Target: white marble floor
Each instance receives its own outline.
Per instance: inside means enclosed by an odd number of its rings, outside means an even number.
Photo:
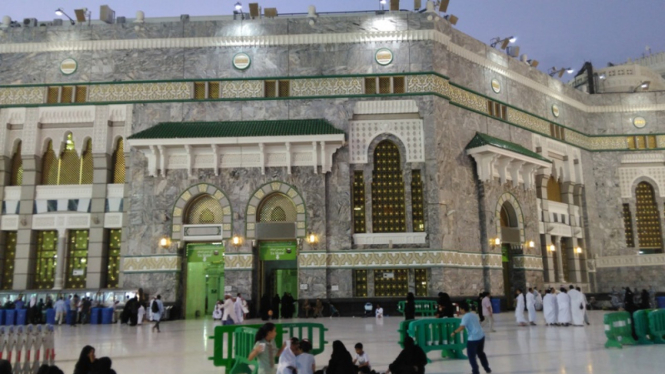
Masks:
[[[563,374],[602,373],[659,373],[665,365],[665,345],[625,347],[621,350],[604,348],[605,339],[602,321],[603,312],[591,311],[592,326],[583,327],[545,327],[542,323],[542,313],[538,315],[541,325],[533,327],[519,327],[514,324],[512,312],[497,314],[496,333],[491,334],[486,344],[486,350],[493,373],[559,373]],[[74,328],[67,326],[58,327],[56,335],[56,364],[67,373],[72,372],[74,364],[82,347],[88,344],[96,348],[97,357],[108,356],[112,358],[114,367],[119,374],[142,373],[178,374],[187,373],[223,373],[224,369],[215,367],[207,358],[212,355],[212,340],[208,340],[216,324],[211,321],[197,321],[162,322],[162,333],[152,333],[149,325],[134,327],[114,325],[82,326]],[[315,320],[325,324],[329,330],[326,336],[327,341],[342,340],[351,352],[356,342],[363,342],[374,368],[378,371],[384,371],[400,351],[397,341],[397,327],[402,318],[388,316],[381,324],[373,318],[327,318]],[[467,360],[442,360],[434,351],[428,355],[433,362],[425,368],[427,373],[470,373],[470,367]],[[317,357],[317,366],[326,365],[331,349],[329,345],[327,351]],[[247,323],[260,323],[255,320]]]

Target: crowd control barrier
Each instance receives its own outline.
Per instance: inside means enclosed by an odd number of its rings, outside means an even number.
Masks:
[[[213,356],[209,358],[215,366],[224,366],[228,372],[234,367],[236,361],[238,344],[235,333],[238,329],[253,329],[257,330],[263,325],[228,325],[224,326],[215,326],[214,335],[208,338],[214,340],[213,349]],[[308,339],[312,345],[311,355],[317,355],[323,352],[327,343],[325,339],[325,333],[327,330],[321,323],[285,323],[276,325],[277,334],[275,340],[276,344],[281,347],[282,343],[292,337],[296,337],[300,339]]]
[[[397,331],[399,334],[399,339],[398,343],[403,350],[404,347],[404,338],[407,336],[408,332],[408,328],[411,322],[416,321],[414,320],[403,320],[405,321],[401,321],[399,327]]]
[[[650,335],[654,343],[661,344],[665,344],[665,309],[658,309],[660,310],[655,310],[648,314]]]
[[[234,331],[233,335],[236,343],[235,348],[235,362],[229,374],[258,374],[258,365],[257,358],[251,361],[247,359],[255,344],[255,336],[258,331],[257,328],[240,327]]]
[[[425,353],[432,351],[441,351],[441,358],[463,359],[467,358],[462,351],[466,348],[467,338],[467,333],[465,329],[461,334],[455,334],[452,338],[451,335],[461,324],[461,319],[457,318],[443,318],[441,319],[429,319],[415,320],[410,323],[408,329],[408,334],[414,339],[416,344],[422,348]]]
[[[415,313],[424,316],[433,316],[437,313],[438,306],[436,301],[428,300],[415,300]],[[398,301],[398,312],[404,315],[404,310],[406,301]]]
[[[8,361],[12,364],[14,374],[29,374],[36,373],[38,368],[43,364],[54,365],[55,356],[53,326],[51,325],[39,325],[15,326],[0,326],[0,358]]]
[[[630,313],[623,311],[625,312],[618,312],[608,313],[604,315],[604,322],[605,334],[608,340],[605,344],[605,348],[609,348],[613,347],[620,348],[624,345],[632,345],[637,344],[632,335],[632,331]]]
[[[650,333],[649,326],[649,322],[648,315],[653,311],[648,309],[643,310],[638,310],[633,313],[633,318],[635,330],[635,334],[638,336],[637,344],[643,345],[647,345],[654,344]]]

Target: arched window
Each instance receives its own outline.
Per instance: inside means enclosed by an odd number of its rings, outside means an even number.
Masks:
[[[76,151],[74,142],[71,134],[68,134],[64,150],[60,155],[59,162],[58,185],[74,185],[79,184],[80,176],[80,169],[81,161]]]
[[[638,243],[641,251],[658,252],[662,251],[661,225],[658,207],[656,203],[655,194],[652,185],[646,182],[640,182],[636,188],[636,216]]]
[[[274,193],[264,199],[261,204],[258,211],[258,222],[297,222],[297,213],[296,208],[290,197],[280,193]]]
[[[222,208],[218,200],[217,200],[208,194],[204,194],[194,200],[191,204],[186,215],[186,224],[221,224],[223,221],[223,213]]]
[[[384,140],[379,143],[374,152],[374,165],[372,185],[372,225],[374,233],[389,232],[406,232],[405,211],[405,203],[404,180],[401,165],[401,161],[400,152],[396,144],[388,140]]]
[[[21,154],[21,142],[19,141],[17,145],[16,151],[13,156],[12,159],[11,173],[10,184],[12,186],[18,186],[22,185],[23,172],[23,168]]]
[[[59,161],[56,157],[54,152],[53,147],[52,141],[49,141],[45,152],[42,159],[42,185],[58,185],[58,171]]]
[[[518,227],[516,218],[515,216],[516,214],[513,208],[510,204],[506,202],[502,205],[500,213],[500,219],[501,227],[505,227],[510,228]]]
[[[553,176],[548,177],[547,190],[547,200],[557,202],[562,202],[561,191],[561,183]]]
[[[124,146],[123,139],[119,139],[115,150],[113,154],[113,176],[112,183],[117,184],[125,183],[125,163]]]

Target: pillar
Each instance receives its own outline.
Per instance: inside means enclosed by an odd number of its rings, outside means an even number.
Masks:
[[[556,278],[558,282],[562,283],[566,283],[566,278],[563,271],[563,263],[562,254],[561,237],[556,235],[555,240],[556,254],[557,258],[557,262],[559,265],[556,270],[557,270],[557,274]]]
[[[67,229],[58,229],[57,251],[56,272],[55,278],[54,285],[53,289],[60,290],[64,288],[66,275],[65,273],[67,258]]]
[[[546,173],[547,174],[541,174],[536,176],[536,190],[537,198],[540,198],[542,216],[538,218],[541,223],[542,221],[546,233],[550,220],[549,209],[547,197],[547,186],[550,175]],[[545,271],[545,281],[551,283],[556,282],[556,272],[554,260],[554,253],[549,250],[549,245],[554,243],[551,234],[545,234],[541,236],[541,246],[545,246],[542,251],[544,269]]]
[[[105,153],[93,153],[93,163],[94,167],[93,176],[92,196],[90,210],[91,220],[90,224],[86,278],[86,288],[106,288],[107,284],[106,280],[108,265],[108,234],[104,227],[104,222],[106,206],[107,184],[111,177],[112,158],[109,154]]]
[[[0,197],[4,197],[4,187],[9,184],[11,171],[11,158],[6,157],[2,154],[0,154]],[[3,278],[4,270],[4,261],[6,250],[6,236],[3,231],[0,231],[0,281],[5,282]]]
[[[129,151],[129,146],[125,143],[124,153],[125,161],[125,179],[123,199],[122,232],[121,230],[121,257],[119,267],[119,279],[118,286],[123,288],[124,275],[122,266],[124,257],[128,255],[129,251],[129,233],[128,226],[129,222],[128,215],[131,203],[130,198],[130,187],[129,182],[131,179],[130,168],[131,158],[131,154]],[[129,104],[127,116],[129,118],[131,110]],[[125,126],[131,126],[131,121],[127,120]],[[180,272],[180,277],[184,277],[184,272]],[[253,284],[254,278],[252,278],[251,282]]]

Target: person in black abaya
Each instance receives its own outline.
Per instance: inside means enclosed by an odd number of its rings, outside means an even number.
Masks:
[[[405,320],[411,320],[415,319],[415,298],[413,293],[409,292],[407,296],[404,313],[405,316]]]
[[[634,300],[634,294],[630,289],[629,287],[626,287],[624,301],[624,309],[630,313],[632,314],[636,309],[635,307]]]
[[[260,313],[261,319],[265,321],[269,319],[270,318],[269,313],[270,308],[271,310],[271,300],[269,295],[267,294],[263,294],[265,295],[261,298],[259,311]]]
[[[132,300],[133,302],[130,308],[130,312],[129,323],[130,326],[136,326],[138,321],[138,310],[140,305],[139,304],[137,297],[134,297]]]
[[[288,302],[288,295],[285,291],[281,300],[281,308],[280,313],[281,311],[282,318],[288,318],[289,314],[288,307],[289,307]]]
[[[404,340],[404,348],[392,364],[389,365],[389,370],[384,373],[387,374],[425,374],[425,366],[427,363],[427,357],[423,350],[419,346],[415,345],[414,339],[408,336]]]
[[[438,293],[439,298],[437,302],[438,306],[437,317],[440,318],[454,318],[454,308],[452,304],[451,300],[448,294],[443,292]]]
[[[281,300],[278,294],[275,294],[275,295],[272,300],[272,309],[273,313],[272,318],[275,319],[279,319],[279,312]]]
[[[641,294],[641,298],[640,309],[650,309],[650,299],[649,292],[645,289],[643,289]]]
[[[332,354],[327,367],[324,372],[327,374],[344,374],[357,373],[358,369],[353,363],[351,355],[340,340],[334,341],[332,346],[333,348]],[[318,373],[324,371],[316,371]]]

